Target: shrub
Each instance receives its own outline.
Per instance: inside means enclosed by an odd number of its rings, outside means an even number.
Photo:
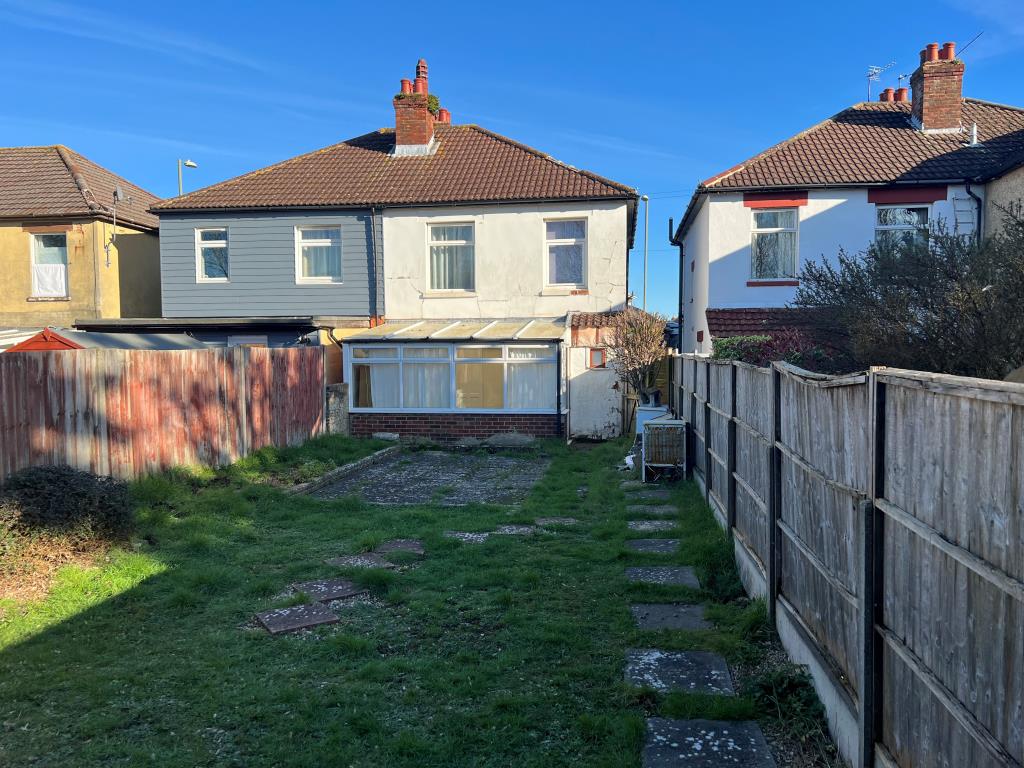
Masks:
[[[0,530],[6,534],[50,533],[88,537],[99,535],[116,537],[125,535],[131,530],[132,518],[130,495],[126,484],[113,478],[99,476],[65,466],[44,466],[25,469],[10,476],[0,493]]]
[[[736,360],[763,367],[774,361],[783,361],[810,371],[825,373],[834,373],[850,370],[850,363],[832,350],[828,350],[799,328],[773,331],[769,334],[713,338],[712,358],[720,360]]]

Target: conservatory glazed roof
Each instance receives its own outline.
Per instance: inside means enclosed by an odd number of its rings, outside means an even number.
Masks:
[[[552,341],[562,339],[565,333],[564,320],[550,318],[529,319],[469,320],[425,320],[389,321],[375,328],[365,330],[344,339],[345,343],[364,342],[415,342],[434,341],[445,342],[460,341],[467,342],[482,341]]]

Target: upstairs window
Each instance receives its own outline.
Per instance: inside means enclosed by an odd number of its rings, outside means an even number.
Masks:
[[[341,231],[340,227],[299,227],[296,231],[297,246],[296,259],[296,279],[298,283],[329,283],[342,281],[342,260]]]
[[[753,215],[753,223],[751,261],[751,279],[755,280],[768,279],[793,278],[796,273],[797,239],[797,211],[793,209],[780,209],[778,210],[754,210]]]
[[[44,298],[64,298],[68,296],[67,264],[67,237],[65,233],[32,234],[32,296]]]
[[[474,226],[470,224],[434,224],[428,226],[429,234],[429,269],[430,273],[429,290],[434,291],[462,291],[471,292],[475,290]]]
[[[212,228],[196,230],[197,248],[197,282],[227,282],[229,278],[229,263],[228,232],[227,228]]]
[[[876,217],[875,240],[879,245],[895,248],[925,243],[927,239],[929,216],[928,206],[876,206]]]
[[[585,287],[586,225],[586,220],[559,220],[546,222],[546,233],[547,285],[558,286]]]

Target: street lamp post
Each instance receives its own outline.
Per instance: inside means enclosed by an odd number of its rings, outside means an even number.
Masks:
[[[645,312],[647,308],[648,278],[648,245],[649,223],[649,197],[643,194],[640,199],[644,202],[645,208],[644,239],[643,281],[643,308]]]
[[[183,185],[182,172],[183,166],[189,168],[197,168],[199,165],[190,159],[183,160],[179,158],[177,161],[178,185],[178,194],[180,197],[183,193]]]

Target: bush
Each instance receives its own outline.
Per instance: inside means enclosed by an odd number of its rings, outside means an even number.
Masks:
[[[774,331],[770,334],[713,338],[712,358],[720,360],[735,360],[762,367],[768,366],[772,361],[783,361],[810,371],[822,373],[836,373],[851,369],[849,363],[837,356],[833,350],[826,349],[800,328]]]
[[[130,531],[132,523],[131,503],[127,484],[113,478],[99,476],[65,466],[45,466],[25,469],[10,476],[0,493],[0,531],[6,535],[18,534],[49,533],[87,537],[98,535],[116,537],[125,535]]]

